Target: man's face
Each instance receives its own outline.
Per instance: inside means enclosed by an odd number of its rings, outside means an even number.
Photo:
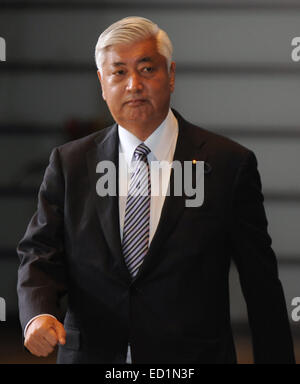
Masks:
[[[105,55],[105,59],[102,68],[102,77],[98,70],[98,76],[101,83],[103,97],[106,102],[115,121],[126,128],[134,127],[137,128],[142,127],[147,128],[156,127],[161,123],[168,113],[170,101],[170,96],[174,89],[175,75],[175,63],[172,62],[170,73],[168,71],[165,57],[158,53],[156,41],[153,37],[130,44],[119,44],[109,47]]]

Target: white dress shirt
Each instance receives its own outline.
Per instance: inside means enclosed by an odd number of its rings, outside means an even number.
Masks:
[[[154,193],[154,183],[157,180],[151,171],[151,162],[155,161],[157,162],[166,161],[170,164],[172,163],[178,134],[178,123],[173,113],[170,109],[166,118],[161,124],[143,143],[152,151],[147,156],[150,167],[152,193]],[[130,176],[126,175],[126,165],[128,170],[134,159],[133,156],[136,147],[143,142],[127,130],[119,125],[118,127],[119,141],[119,203],[120,229],[121,242],[123,237],[123,229],[127,196],[130,180]],[[150,235],[149,244],[150,244],[159,221],[165,195],[167,191],[170,173],[162,172],[162,176],[166,178],[161,183],[161,193],[156,196],[151,196],[150,209]],[[125,159],[127,164],[123,164]]]
[[[170,171],[161,173],[162,177],[159,181],[159,186],[155,185],[157,178],[153,179],[154,172],[151,172],[151,162],[155,161],[160,162],[164,161],[170,164],[172,163],[178,136],[178,122],[170,108],[167,117],[160,125],[143,143],[150,148],[151,152],[147,156],[150,167],[151,181],[151,191],[162,191],[151,196],[150,209],[150,222],[149,245],[157,228],[169,182]],[[130,180],[129,170],[133,160],[133,155],[136,148],[142,141],[135,136],[122,126],[118,125],[119,147],[119,207],[120,229],[120,236],[122,241],[127,196]],[[126,363],[131,363],[130,343],[128,345]],[[24,331],[24,337],[30,323],[36,318],[46,314],[41,314],[31,319],[27,324]]]
[[[161,124],[143,143],[152,151],[147,156],[150,167],[151,183],[151,191],[154,192],[154,183],[158,181],[151,169],[151,162],[155,161],[159,162],[166,161],[170,164],[172,163],[178,135],[178,122],[170,108],[167,117]],[[126,172],[134,160],[133,155],[136,148],[142,141],[127,130],[119,125],[118,127],[119,139],[119,206],[120,230],[121,242],[123,237],[123,230],[125,214],[127,194],[129,188],[130,178]],[[150,223],[149,246],[156,230],[160,217],[168,186],[171,166],[167,172],[161,172],[162,177],[159,181],[161,183],[156,191],[156,195],[151,195],[150,210]],[[128,344],[126,363],[131,363],[131,359],[130,344]]]

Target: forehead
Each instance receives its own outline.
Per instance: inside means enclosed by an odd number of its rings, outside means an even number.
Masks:
[[[116,63],[121,63],[128,64],[137,62],[144,58],[150,58],[153,60],[158,60],[164,57],[159,54],[157,47],[157,43],[155,38],[150,38],[131,43],[124,43],[116,44],[107,48],[105,56],[104,64],[113,65]]]

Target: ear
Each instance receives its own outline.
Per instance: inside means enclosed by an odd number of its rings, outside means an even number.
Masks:
[[[97,70],[97,73],[99,81],[101,85],[102,91],[102,96],[104,100],[106,100],[105,96],[104,89],[102,82],[102,78],[101,74],[99,70]]]
[[[170,89],[171,93],[174,91],[175,87],[175,76],[176,64],[174,61],[171,63],[170,70]]]

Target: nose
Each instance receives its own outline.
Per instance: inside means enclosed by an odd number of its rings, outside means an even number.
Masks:
[[[137,73],[135,72],[134,72],[130,74],[128,78],[127,87],[126,87],[128,91],[133,92],[137,92],[142,90],[143,89],[143,85],[141,79]]]

